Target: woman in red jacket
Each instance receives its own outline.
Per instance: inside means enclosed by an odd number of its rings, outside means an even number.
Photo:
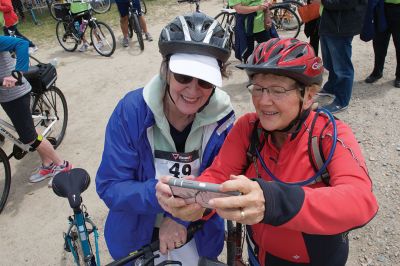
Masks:
[[[378,206],[372,191],[372,185],[365,162],[358,144],[350,128],[342,122],[335,120],[328,111],[312,110],[313,100],[322,83],[323,68],[321,59],[317,57],[309,44],[295,39],[273,39],[257,47],[246,64],[242,64],[237,67],[246,70],[250,80],[249,89],[256,112],[246,114],[238,120],[227,137],[218,155],[211,166],[197,180],[223,184],[221,191],[240,191],[242,195],[231,197],[214,199],[209,202],[221,217],[246,224],[250,239],[248,244],[251,265],[345,265],[347,259],[349,246],[347,234],[350,230],[363,226],[375,216]],[[186,205],[182,199],[172,198],[170,189],[166,184],[170,177],[163,177],[157,185],[157,197],[161,205],[165,210],[182,219],[195,219],[202,216],[204,209],[197,204]],[[326,158],[320,168],[315,162],[318,157]],[[325,167],[329,178],[320,178]]]
[[[16,13],[14,11],[11,0],[0,0],[0,12],[2,12],[4,17],[4,20],[5,24],[3,28],[4,34],[6,36],[10,36],[10,31],[17,36],[26,40],[29,42],[30,52],[33,52],[37,50],[37,46],[30,40],[20,33],[17,28],[18,21],[18,17]]]

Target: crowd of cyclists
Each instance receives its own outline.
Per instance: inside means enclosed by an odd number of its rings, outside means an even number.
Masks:
[[[315,52],[309,43],[292,38],[288,39],[273,38],[271,26],[259,22],[268,6],[264,1],[230,0],[232,5],[242,17],[243,27],[250,27],[250,37],[245,41],[260,42],[244,52],[245,56],[236,67],[246,72],[249,81],[245,89],[250,93],[255,111],[236,119],[229,95],[229,87],[222,91],[223,79],[228,77],[227,62],[231,55],[229,34],[215,19],[201,12],[183,14],[174,18],[162,28],[158,41],[162,62],[158,72],[144,87],[131,91],[120,100],[110,117],[105,132],[104,149],[96,177],[96,191],[109,209],[103,233],[112,259],[119,259],[155,240],[160,240],[160,256],[156,262],[168,259],[181,261],[185,265],[196,265],[201,256],[216,260],[222,251],[224,244],[224,218],[246,225],[249,265],[346,265],[349,251],[348,232],[366,225],[378,212],[378,204],[372,190],[372,182],[358,142],[348,125],[331,114],[346,109],[333,103],[326,109],[316,108],[316,94],[327,94],[326,84],[340,78],[340,70],[333,61],[329,63],[329,77],[324,87],[323,74],[326,63]],[[31,88],[25,78],[22,86],[10,73],[15,70],[22,73],[28,69],[28,48],[31,44],[24,36],[16,37],[0,36],[0,77],[3,81],[0,91],[1,105],[13,123],[21,139],[39,153],[43,163],[37,172],[29,178],[30,182],[38,182],[72,168],[71,164],[57,155],[49,142],[36,133],[31,123],[28,94]],[[222,184],[222,192],[239,191],[239,196],[212,199],[209,203],[213,208],[209,209],[173,196],[168,182],[171,176]],[[336,37],[322,30],[322,57],[344,40],[351,43],[354,34]],[[128,0],[117,0],[123,47],[129,46],[127,19]],[[188,240],[186,228],[194,221],[202,221],[203,227]],[[400,31],[397,24],[386,29],[393,35],[398,58],[400,49],[398,41]],[[383,65],[376,61],[374,71],[366,82],[374,82],[381,77]],[[321,24],[331,11],[332,1],[322,0]],[[367,8],[366,1],[360,0],[354,5],[345,9],[346,15],[353,9]],[[153,41],[143,16],[140,21],[147,41]],[[399,8],[399,0],[389,0],[390,7]],[[5,22],[7,17],[3,3],[9,0],[0,0]],[[15,52],[16,62],[12,59],[9,51]],[[4,29],[8,31],[10,24],[5,24]],[[400,77],[395,76],[395,87]],[[315,163],[319,157],[323,164]],[[335,85],[332,92],[340,89]]]

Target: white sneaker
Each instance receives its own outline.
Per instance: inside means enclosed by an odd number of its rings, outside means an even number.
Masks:
[[[124,37],[122,41],[122,43],[123,47],[128,47],[129,45],[129,39]]]
[[[79,52],[83,52],[87,51],[88,47],[89,49],[89,44],[88,43],[84,43],[79,49]]]
[[[38,49],[38,47],[36,46],[32,46],[34,47],[29,47],[28,53],[31,54],[35,53]]]
[[[100,50],[104,47],[104,45],[102,41],[100,41],[96,44],[95,44],[97,49]]]

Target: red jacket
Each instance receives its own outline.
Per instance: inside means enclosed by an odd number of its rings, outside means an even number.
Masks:
[[[350,128],[341,121],[336,121],[338,134],[336,149],[332,159],[328,166],[330,178],[330,187],[321,182],[312,185],[304,186],[289,185],[273,182],[257,160],[258,169],[262,178],[257,180],[264,192],[266,210],[263,221],[258,224],[251,226],[252,237],[258,248],[258,259],[261,265],[281,265],[285,263],[311,263],[315,265],[344,265],[347,259],[348,251],[348,245],[347,232],[352,229],[363,226],[373,218],[378,210],[378,206],[372,191],[372,184],[359,146]],[[290,135],[279,151],[273,144],[269,136],[260,153],[266,164],[275,176],[286,182],[304,181],[315,174],[308,156],[308,140],[310,125],[316,112],[311,112],[296,137],[290,141]],[[221,183],[227,180],[231,174],[240,175],[245,168],[245,175],[250,178],[256,177],[255,166],[248,163],[246,155],[250,142],[250,136],[255,122],[258,118],[254,112],[245,115],[238,120],[227,137],[218,155],[211,166],[198,179],[215,183]],[[323,152],[327,159],[332,143],[332,139],[329,135],[333,132],[330,125],[324,132],[324,137],[322,142]],[[328,119],[320,115],[313,131],[312,135],[319,136]]]
[[[8,27],[15,25],[18,21],[18,17],[14,11],[13,8],[11,1],[12,0],[0,0],[0,12],[3,12],[5,22],[5,26]]]

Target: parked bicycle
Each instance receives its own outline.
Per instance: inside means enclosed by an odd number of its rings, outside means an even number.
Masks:
[[[54,5],[54,9],[56,17],[58,20],[56,27],[56,32],[57,38],[60,44],[66,51],[71,52],[75,51],[77,48],[79,43],[81,43],[85,35],[87,29],[90,28],[90,34],[91,44],[100,55],[108,57],[114,53],[116,46],[115,36],[111,28],[105,23],[97,20],[93,15],[93,10],[89,4],[89,9],[79,10],[76,12],[71,12],[71,4],[67,3],[65,4],[58,4]],[[85,26],[81,24],[85,22]]]
[[[129,38],[132,38],[134,33],[136,34],[140,48],[143,52],[144,48],[143,32],[139,20],[139,12],[135,7],[133,4],[133,1],[139,1],[137,0],[130,0],[129,2],[128,23],[128,34]],[[143,10],[143,5],[142,8]]]
[[[111,7],[111,0],[88,0],[94,12],[100,14],[105,13],[109,11]],[[59,20],[56,15],[54,10],[54,6],[58,4],[72,3],[75,0],[46,0],[46,3],[50,14],[55,20]]]
[[[32,86],[31,97],[31,103],[32,117],[36,129],[39,134],[48,139],[51,144],[56,148],[60,145],[65,135],[68,119],[68,110],[66,100],[62,92],[56,85],[57,73],[55,68],[50,64],[44,64],[32,56],[30,57],[38,63],[30,67],[28,72],[24,73],[25,77]],[[18,138],[14,127],[9,123],[0,119],[0,201],[0,214],[6,204],[11,184],[11,170],[9,160],[13,157],[18,160],[22,159],[30,150],[31,146],[22,143]],[[2,148],[6,139],[13,143],[13,147],[12,151],[8,156]],[[18,80],[17,83],[21,84],[22,76],[17,72],[13,72],[14,77]]]
[[[297,7],[304,5],[302,2],[293,0],[294,1],[288,0],[289,1],[279,2],[273,3],[270,8],[272,19],[279,36],[283,38],[296,38],[300,31],[301,25],[303,24],[299,17],[297,13]]]
[[[230,39],[231,49],[235,50],[235,33],[234,33],[236,22],[236,10],[231,8],[227,6],[223,8],[219,14],[215,16],[215,19],[219,21],[221,25],[225,30],[227,32],[230,34]]]
[[[74,215],[68,216],[68,221],[69,225],[67,231],[63,234],[64,242],[64,250],[72,253],[76,265],[81,266],[93,266],[100,265],[100,261],[98,243],[98,238],[99,236],[97,227],[93,222],[90,217],[85,206],[82,202],[81,194],[87,189],[90,183],[90,176],[84,169],[78,168],[74,168],[67,172],[63,172],[56,175],[53,180],[52,189],[57,196],[67,198]],[[91,245],[94,240],[94,247]]]

